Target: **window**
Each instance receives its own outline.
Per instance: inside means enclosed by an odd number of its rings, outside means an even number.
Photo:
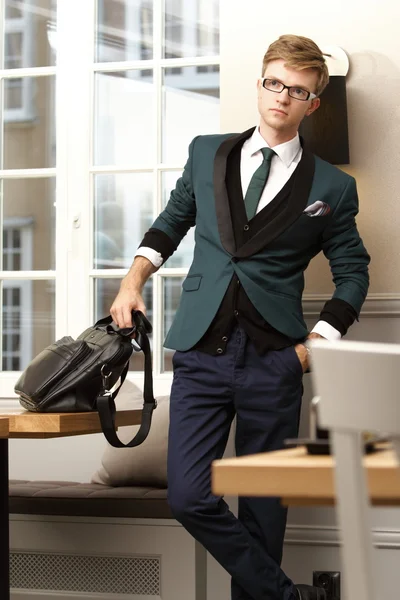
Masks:
[[[152,0],[143,1],[139,0],[97,0],[97,7],[96,61],[101,62],[116,62],[134,60],[149,60],[153,58],[153,4]]]
[[[219,10],[218,1],[203,3],[199,3],[197,7],[198,11],[196,33],[196,42],[199,53],[205,55],[212,54],[217,54],[219,50]],[[196,68],[198,73],[218,72],[218,65],[203,65]]]
[[[21,371],[32,358],[32,334],[30,326],[31,322],[29,317],[32,312],[32,283],[28,281],[16,281],[4,280],[3,284],[2,321],[2,371]],[[9,271],[19,271],[23,269],[29,270],[31,266],[32,248],[32,221],[28,219],[10,220],[4,220],[3,237],[3,269]]]
[[[9,287],[5,286],[3,293],[3,311],[2,334],[3,338],[2,371],[20,371],[26,366],[31,358],[30,345],[30,336],[26,338],[21,319],[25,309],[29,309],[29,305],[30,291],[28,282],[18,282]]]
[[[22,370],[35,355],[54,340],[56,291],[65,275],[56,275],[55,239],[56,235],[56,168],[55,99],[56,54],[54,34],[56,30],[56,6],[54,0],[4,0],[1,18],[3,61],[1,73],[1,86],[3,101],[0,107],[2,150],[0,158],[0,191],[2,203],[0,219],[0,236],[3,244],[0,262],[0,321],[2,325],[2,344],[0,348],[0,397],[11,397],[18,370]],[[66,301],[61,311],[61,324]],[[67,249],[64,243],[64,254]]]
[[[4,289],[3,298],[3,321],[2,325],[3,345],[3,356],[2,371],[20,371],[22,362],[21,359],[20,326],[21,304],[21,289],[17,286]]]
[[[4,69],[15,69],[31,66],[34,49],[33,39],[34,35],[33,26],[33,21],[31,13],[16,7],[19,3],[8,0],[6,4],[5,18],[4,61]],[[31,79],[14,77],[4,81],[4,117],[6,121],[27,121],[34,118],[33,87]]]
[[[3,327],[1,354],[0,397],[12,396],[17,373],[42,349],[63,335],[75,336],[107,312],[145,231],[163,208],[186,161],[188,145],[195,135],[219,132],[219,48],[197,39],[197,20],[201,13],[204,27],[215,31],[217,24],[214,17],[215,0],[90,0],[80,3],[79,19],[70,0],[7,0],[3,26],[6,55],[1,82],[9,97],[1,113],[4,151],[0,159],[0,183],[2,195],[1,230],[3,245],[0,268],[1,316]],[[193,251],[193,232],[189,233],[174,256],[150,279],[143,292],[153,330],[152,345],[155,380],[170,382],[171,353],[163,350],[163,339],[179,303],[182,281],[190,265]],[[140,353],[131,360],[131,378],[144,367]],[[14,127],[10,108],[15,119],[35,115],[27,127]],[[25,103],[24,89],[30,89],[30,101]]]
[[[149,1],[147,2],[141,2],[140,11],[140,26],[141,48],[140,56],[141,60],[151,60],[153,57],[153,3]]]
[[[165,22],[165,31],[164,54],[164,58],[180,58],[182,55],[182,46],[184,42],[184,34],[185,30],[182,13],[182,0],[170,0],[166,3]],[[166,74],[180,75],[182,72],[182,67],[172,67],[165,70]],[[185,31],[190,31],[189,26]]]
[[[125,2],[125,23],[130,23],[129,32],[138,32],[140,43],[140,60],[132,53],[119,63],[106,70],[104,64],[95,64],[94,164],[91,170],[93,180],[95,232],[93,274],[96,292],[95,306],[106,312],[118,289],[120,266],[128,267],[145,231],[165,205],[186,161],[188,144],[197,134],[219,132],[219,108],[218,3],[213,0],[197,0],[189,3],[178,0],[166,0],[154,2]],[[171,352],[162,350],[163,338],[174,317],[180,298],[182,278],[192,261],[194,238],[191,230],[173,257],[153,276],[144,291],[148,310],[153,319],[153,361],[157,375],[171,370]],[[106,0],[99,0],[99,15],[104,15],[108,4]],[[104,220],[105,210],[111,210],[113,215]],[[154,33],[162,30],[162,39],[155,39]],[[120,33],[121,39],[127,40],[128,33]],[[111,202],[109,189],[114,189]],[[111,15],[107,26],[112,27]],[[101,299],[107,297],[107,302],[102,304]],[[108,295],[103,291],[108,287]]]

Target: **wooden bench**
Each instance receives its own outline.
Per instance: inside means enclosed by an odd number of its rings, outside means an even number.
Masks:
[[[36,481],[10,480],[9,491],[9,514],[46,515],[96,517],[146,518],[155,519],[173,519],[172,515],[167,502],[167,490],[147,487],[113,487],[97,484],[60,481]]]

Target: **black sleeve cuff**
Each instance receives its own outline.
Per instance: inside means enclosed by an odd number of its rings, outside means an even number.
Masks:
[[[344,336],[349,328],[357,318],[357,313],[351,305],[343,300],[334,298],[326,302],[320,314],[320,319],[328,323],[337,330]]]
[[[162,257],[164,262],[174,253],[177,247],[171,238],[161,230],[154,228],[150,228],[146,233],[143,238],[142,242],[140,243],[139,247],[147,247],[152,249],[160,253]]]

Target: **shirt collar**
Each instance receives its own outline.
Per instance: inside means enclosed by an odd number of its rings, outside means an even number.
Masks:
[[[287,168],[289,168],[301,149],[299,134],[297,134],[292,140],[278,145],[273,148],[274,152],[276,153]],[[257,126],[250,138],[249,138],[246,150],[249,156],[251,156],[265,147],[270,147],[261,135],[258,127]]]

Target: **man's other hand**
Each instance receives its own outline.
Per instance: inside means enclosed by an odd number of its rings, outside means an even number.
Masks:
[[[298,358],[301,364],[303,371],[303,373],[307,371],[309,367],[309,359],[308,361],[309,354],[307,348],[303,345],[305,344],[300,343],[295,346],[294,347],[295,350]]]
[[[303,373],[307,371],[310,367],[310,351],[302,342],[294,347],[298,357],[303,369]],[[307,340],[314,339],[325,339],[321,335],[315,332],[311,332],[307,338]]]

